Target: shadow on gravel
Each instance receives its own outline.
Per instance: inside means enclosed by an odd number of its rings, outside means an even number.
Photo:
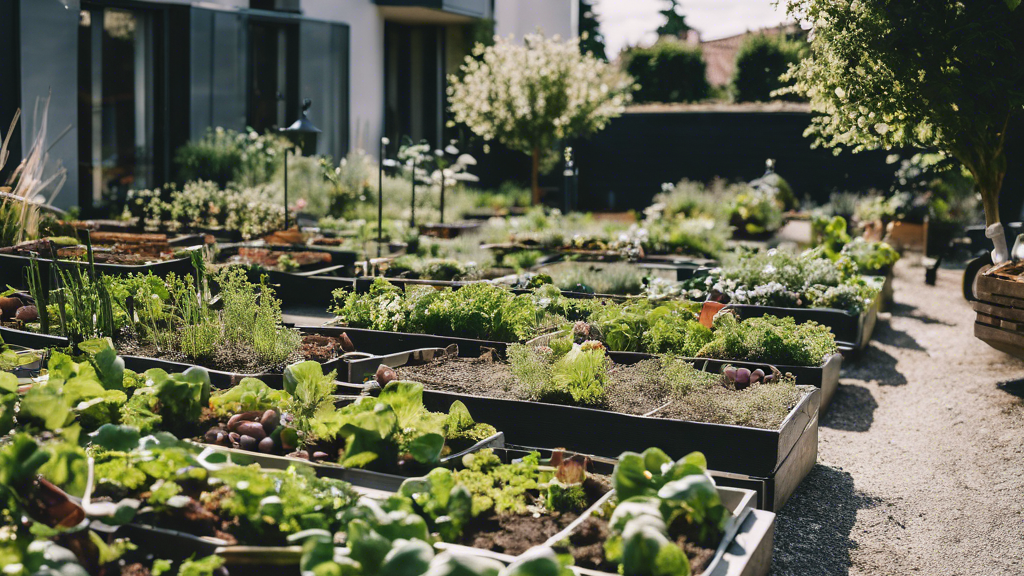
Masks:
[[[884,386],[901,386],[908,383],[907,378],[897,370],[897,359],[887,352],[879,348],[872,343],[865,349],[848,368],[844,365],[844,377],[865,381],[873,380]]]
[[[1024,400],[1024,379],[1015,380],[1002,382],[997,384],[997,387],[1004,392]]]
[[[856,520],[857,511],[878,505],[878,500],[860,493],[855,489],[852,476],[846,471],[818,464],[814,467],[777,517],[771,576],[813,575],[822,576],[848,575],[851,563],[850,550],[856,546],[850,535]]]
[[[926,324],[937,324],[945,326],[955,326],[955,324],[929,316],[918,311],[917,307],[904,303],[894,302],[890,304],[889,311],[895,316],[911,318]]]
[[[903,349],[918,351],[926,351],[912,336],[903,331],[895,329],[892,325],[891,320],[879,321],[873,334],[873,340]]]
[[[869,430],[873,422],[874,411],[878,408],[878,404],[870,392],[866,387],[854,384],[841,384],[837,390],[828,408],[828,412],[821,418],[820,425],[832,429],[855,432],[865,432]]]

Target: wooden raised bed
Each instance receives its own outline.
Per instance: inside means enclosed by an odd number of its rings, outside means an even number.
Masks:
[[[971,303],[977,315],[974,335],[996,349],[1019,358],[1024,358],[1024,264],[1009,262],[993,268],[977,277],[976,292],[977,300]]]

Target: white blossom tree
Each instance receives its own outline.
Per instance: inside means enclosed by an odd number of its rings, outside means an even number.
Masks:
[[[462,76],[450,75],[448,93],[454,121],[462,123],[486,141],[496,140],[509,148],[532,156],[532,175],[533,203],[540,201],[538,177],[541,165],[558,158],[551,148],[562,139],[585,137],[604,128],[610,119],[621,114],[630,98],[632,80],[613,66],[588,54],[580,54],[578,38],[562,42],[558,36],[547,38],[539,34],[527,34],[522,44],[515,43],[512,37],[498,38],[493,46],[477,44],[461,68]]]

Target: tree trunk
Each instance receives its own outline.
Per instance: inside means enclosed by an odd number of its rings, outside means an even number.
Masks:
[[[1000,192],[1006,171],[1006,159],[1001,143],[998,147],[987,154],[981,153],[974,157],[960,158],[976,180],[981,196],[986,218],[986,226],[990,227],[996,224],[1000,224],[999,201]],[[1005,238],[993,238],[995,253],[1006,254],[1008,246]]]
[[[532,205],[539,205],[541,202],[541,193],[539,183],[540,153],[539,147],[534,147],[532,153],[532,166],[531,177],[532,199]]]

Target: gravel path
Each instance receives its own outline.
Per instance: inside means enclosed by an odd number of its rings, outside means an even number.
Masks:
[[[881,315],[871,346],[858,359],[845,365],[841,384],[828,413],[821,419],[818,462],[777,518],[772,575],[887,575],[891,574],[952,575],[1024,575],[1024,363],[992,349],[973,336],[974,313],[960,293],[961,270],[940,270],[936,287],[924,285],[924,270],[907,262],[898,263],[893,313]]]

